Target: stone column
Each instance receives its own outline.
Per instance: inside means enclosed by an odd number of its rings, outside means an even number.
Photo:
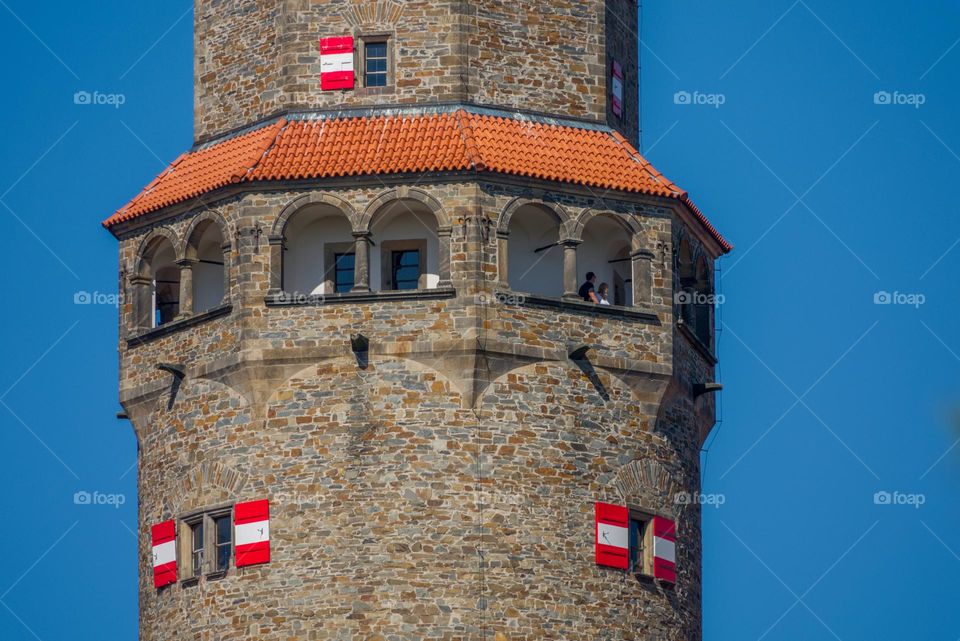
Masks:
[[[632,269],[632,278],[633,304],[636,306],[652,304],[653,268],[654,253],[645,249],[641,249],[631,255]]]
[[[371,233],[368,231],[352,232],[355,239],[355,257],[354,286],[351,291],[356,292],[370,292],[370,268],[369,253],[371,241]]]
[[[223,263],[223,283],[224,295],[219,304],[223,304],[227,302],[231,299],[230,284],[231,286],[231,276],[230,271],[232,263],[231,257],[232,247],[230,242],[224,242],[221,246],[222,259]]]
[[[447,288],[452,287],[450,268],[452,227],[442,227],[437,229],[438,243],[438,272],[439,280],[437,288]]]
[[[280,235],[278,236],[270,236],[268,240],[269,244],[269,271],[270,281],[268,293],[268,297],[274,298],[280,295],[283,291],[283,260],[284,236]]]
[[[577,248],[581,241],[568,239],[560,242],[563,249],[563,279],[564,287],[563,298],[570,299],[578,299],[578,293]]]
[[[152,293],[153,280],[149,277],[138,275],[130,276],[129,283],[132,296],[132,307],[134,327],[134,333],[138,330],[149,329],[153,327],[154,321],[152,317],[153,306],[152,301],[153,291]]]
[[[509,276],[509,232],[497,231],[497,266],[499,287],[508,290],[510,289]]]
[[[176,262],[179,268],[180,278],[178,313],[174,320],[185,319],[193,315],[193,268],[195,261],[191,259],[183,259]]]

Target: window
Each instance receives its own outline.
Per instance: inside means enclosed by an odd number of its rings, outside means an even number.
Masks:
[[[386,40],[370,42],[364,42],[364,87],[386,87],[388,84],[388,44]]]
[[[394,290],[413,290],[418,289],[421,273],[421,262],[420,250],[416,249],[393,251],[391,260],[392,268],[391,274],[392,274],[391,280]]]
[[[229,514],[219,516],[214,519],[215,529],[215,542],[216,554],[214,571],[219,572],[224,572],[228,569],[232,550],[232,542],[231,519]]]
[[[334,267],[335,277],[334,290],[336,293],[349,292],[353,289],[355,282],[355,253],[336,253],[334,256]]]
[[[229,568],[233,550],[233,521],[231,508],[223,508],[217,510],[188,516],[181,521],[181,561],[183,565],[182,576],[186,581],[194,581],[203,576],[215,576],[225,574]]]
[[[651,517],[631,510],[629,528],[629,543],[630,573],[648,575],[653,575],[650,527]]]
[[[189,576],[198,577],[202,574],[204,557],[204,523],[203,518],[189,525],[190,529],[191,551],[190,559],[191,563],[191,572]]]

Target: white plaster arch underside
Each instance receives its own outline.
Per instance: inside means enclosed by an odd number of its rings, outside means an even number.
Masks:
[[[508,256],[508,277],[510,288],[514,291],[556,297],[562,296],[563,290],[563,248],[558,245],[561,229],[561,221],[557,215],[545,207],[529,204],[522,206],[513,213],[509,223]]]
[[[306,205],[294,213],[284,228],[283,283],[285,291],[302,295],[332,294],[333,278],[325,259],[327,252],[335,250],[352,251],[354,240],[349,219],[341,210],[327,203],[319,202]]]

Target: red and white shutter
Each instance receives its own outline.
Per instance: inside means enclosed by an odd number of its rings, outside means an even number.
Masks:
[[[653,520],[653,553],[654,577],[671,583],[676,583],[676,558],[675,554],[676,536],[675,522],[663,517],[656,516]]]
[[[623,72],[621,64],[615,60],[612,64],[611,93],[611,102],[613,114],[618,117],[622,117],[623,113]]]
[[[330,90],[351,89],[355,86],[354,59],[354,38],[350,36],[343,37],[320,38],[321,66],[321,90],[326,91]]]
[[[628,507],[598,502],[595,505],[595,529],[596,537],[595,548],[596,564],[625,570],[629,568],[629,512]]]
[[[154,576],[154,584],[157,589],[177,581],[176,540],[176,527],[174,519],[153,525],[151,530],[152,540],[152,561]]]
[[[270,562],[269,525],[269,504],[267,499],[249,502],[236,504],[234,510],[235,540],[236,566],[240,567]]]

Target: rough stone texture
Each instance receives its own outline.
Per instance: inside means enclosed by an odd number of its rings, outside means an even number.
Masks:
[[[677,202],[514,178],[453,174],[232,185],[208,197],[144,216],[120,228],[120,395],[139,443],[141,639],[145,641],[257,639],[267,641],[529,641],[549,639],[698,640],[700,636],[700,508],[676,495],[699,493],[699,448],[715,420],[712,396],[692,397],[692,384],[714,380],[714,357],[679,321],[677,249],[683,241],[710,274],[719,249]],[[196,135],[200,141],[288,109],[474,102],[609,122],[637,141],[636,4],[631,0],[480,0],[199,0],[196,4]],[[401,295],[365,294],[299,304],[278,304],[284,221],[312,201],[337,206],[361,240],[375,218],[397,201],[435,215],[450,288]],[[568,259],[593,215],[617,219],[637,256],[632,264],[643,299],[633,311],[604,310],[541,297],[512,296],[503,267],[509,246],[509,218],[525,201],[555,212]],[[261,497],[271,500],[271,563],[230,570],[222,577],[153,588],[149,528],[155,522]],[[218,224],[226,244],[226,293],[222,306],[199,316],[184,308],[177,320],[154,331],[139,326],[145,297],[139,257],[158,235],[171,240],[183,270],[190,269],[189,229],[201,218]],[[620,503],[677,520],[678,581],[674,588],[595,565],[593,504],[600,500]],[[390,34],[396,57],[392,87],[321,94],[318,36]],[[608,107],[611,60],[624,64],[626,116],[618,121]],[[363,367],[349,347],[355,332],[370,337],[370,356]],[[568,359],[570,345],[590,344],[589,365]],[[187,374],[178,388],[158,363],[180,364]]]
[[[639,125],[637,110],[637,6],[635,0],[373,0],[197,0],[195,14],[195,137],[199,142],[286,110],[320,109],[461,102],[559,114],[610,123],[636,144]],[[360,81],[355,90],[320,92],[319,38],[345,35],[362,36],[390,36],[394,63],[388,88],[365,88]],[[609,83],[613,56],[623,64],[627,77],[624,95],[627,114],[623,120],[615,117],[609,107]]]
[[[700,632],[700,507],[675,502],[677,492],[699,492],[698,449],[714,418],[711,398],[691,396],[691,383],[712,379],[712,361],[675,325],[673,248],[680,233],[696,242],[668,203],[651,200],[624,201],[518,183],[420,181],[404,191],[375,182],[311,188],[301,185],[263,193],[239,192],[212,205],[229,240],[229,314],[152,335],[136,327],[129,287],[121,315],[121,398],[139,438],[141,639],[260,639],[270,640],[489,639],[498,631],[508,639],[698,639]],[[322,195],[359,213],[393,195],[414,193],[442,204],[441,218],[450,222],[452,297],[278,306],[266,304],[271,281],[271,233],[282,210],[305,195]],[[497,300],[498,219],[518,197],[545,203],[565,215],[564,235],[573,237],[591,215],[618,216],[635,222],[637,244],[652,250],[650,319]],[[271,564],[230,570],[225,578],[153,589],[150,565],[149,524],[204,508],[259,498],[271,499]],[[679,583],[672,590],[593,564],[593,503],[599,499],[622,503],[677,518]],[[161,232],[175,240],[182,256],[190,223],[208,209],[183,207],[133,229],[121,239],[120,262],[123,273],[134,274],[137,255],[148,238]],[[357,331],[371,337],[370,363],[362,370],[349,348],[349,335]],[[154,367],[160,362],[183,363],[188,375],[170,405],[170,376]],[[595,344],[587,371],[565,358],[569,343]]]

